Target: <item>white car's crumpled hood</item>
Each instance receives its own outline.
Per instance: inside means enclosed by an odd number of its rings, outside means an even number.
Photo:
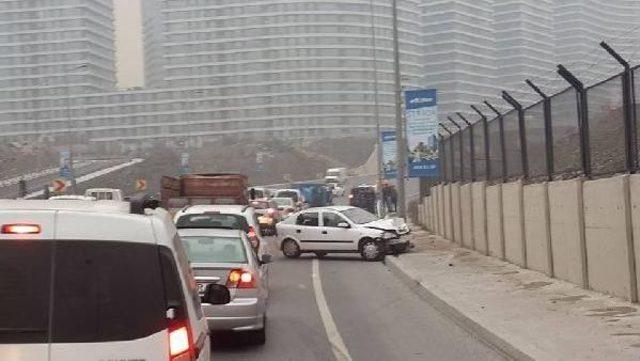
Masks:
[[[405,221],[401,218],[386,218],[363,224],[363,226],[369,228],[382,230],[387,231],[392,231],[400,235],[408,233],[409,231],[408,227]]]

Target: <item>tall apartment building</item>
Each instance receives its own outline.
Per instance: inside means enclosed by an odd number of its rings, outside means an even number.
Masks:
[[[111,91],[115,86],[115,58],[113,16],[113,3],[109,0],[6,0],[0,2],[0,98],[26,98],[51,95],[63,95],[68,91],[72,93],[81,93]]]
[[[509,91],[523,103],[531,103],[540,99],[533,92],[525,85],[524,80],[528,78],[534,78],[539,83],[545,83],[551,80],[554,76],[553,72],[557,62],[554,52],[552,0],[495,0],[493,4],[493,25],[495,30],[496,48],[495,56],[498,73],[497,84],[500,89]],[[524,88],[525,92],[517,91]]]
[[[620,66],[614,61],[597,44],[604,39],[617,50],[633,62],[637,62],[638,52],[640,45],[637,40],[640,35],[637,19],[640,15],[640,2],[632,0],[609,0],[605,1],[593,0],[556,0],[553,7],[555,50],[559,62],[565,64],[580,78],[587,84],[596,82],[620,71]]]
[[[164,86],[164,64],[163,41],[163,34],[161,14],[161,0],[140,0],[141,2],[143,41],[144,71],[145,88],[158,88]]]
[[[164,73],[167,86],[176,88],[213,86],[220,88],[220,95],[231,97],[220,110],[240,121],[252,120],[253,124],[275,124],[285,119],[304,125],[320,124],[368,124],[374,127],[374,69],[378,74],[380,97],[380,108],[383,121],[390,125],[393,121],[393,51],[390,2],[385,0],[373,0],[373,18],[371,0],[347,1],[307,1],[263,0],[247,2],[232,2],[224,0],[173,0],[162,2]],[[406,86],[415,87],[420,73],[421,38],[418,0],[398,0],[402,71]]]
[[[487,98],[487,94],[497,94],[496,40],[494,36],[492,0],[451,0],[429,1],[424,0],[421,5],[424,46],[422,80],[424,86],[439,89],[439,110],[441,121],[445,121],[448,114],[458,111],[465,113],[474,112],[469,108],[469,104],[478,104]]]

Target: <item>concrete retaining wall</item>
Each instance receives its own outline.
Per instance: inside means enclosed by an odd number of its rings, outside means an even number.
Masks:
[[[577,179],[562,181],[556,181],[548,183],[549,200],[551,244],[555,277],[584,286],[586,273],[584,269],[583,255],[582,204],[582,181]]]
[[[628,176],[615,177],[585,182],[583,187],[584,201],[585,241],[586,242],[589,285],[592,289],[628,299],[636,298],[637,294],[634,274],[633,285],[630,272],[634,258],[629,247],[631,242],[630,235],[631,225],[627,223],[627,215],[628,209],[626,200]]]
[[[460,183],[456,183],[451,186],[452,202],[453,235],[452,240],[460,245],[462,241],[461,205],[460,190]]]
[[[446,238],[452,240],[453,238],[453,218],[452,199],[451,184],[449,184],[444,186],[443,199],[444,197],[444,216],[445,224],[444,233]]]
[[[631,175],[629,179],[630,197],[630,203],[632,223],[632,229],[634,244],[633,242],[636,271],[637,288],[640,289],[640,175]],[[638,295],[640,298],[640,291],[638,291]]]
[[[488,251],[489,255],[503,259],[504,257],[503,240],[502,207],[502,184],[495,185],[486,187],[486,207],[487,225]]]
[[[461,220],[461,224],[462,234],[461,238],[463,246],[474,250],[473,233],[473,215],[472,192],[472,184],[468,183],[460,187]]]
[[[548,221],[547,183],[534,184],[523,186],[525,237],[526,243],[527,267],[544,273],[553,277],[552,271],[550,233]]]
[[[486,182],[477,182],[472,184],[471,193],[472,191],[473,215],[473,236],[475,249],[487,255],[488,249],[487,241],[486,214],[486,196],[485,192]]]
[[[506,183],[502,186],[503,220],[505,252],[504,256],[510,262],[522,267],[526,267],[526,252],[524,236],[524,228],[523,209],[522,194],[523,188],[522,184],[519,180],[518,182]]]
[[[450,240],[489,255],[507,260],[522,267],[529,268],[586,287],[637,302],[640,283],[640,174],[619,176],[589,181],[578,179],[524,185],[522,181],[488,186],[483,181],[461,186],[457,184],[433,187],[431,196],[424,199],[420,209],[421,221],[425,226]]]

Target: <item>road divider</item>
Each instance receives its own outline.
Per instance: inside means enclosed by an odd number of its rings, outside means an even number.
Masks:
[[[117,171],[121,170],[125,168],[139,164],[145,161],[145,159],[139,158],[134,158],[132,160],[103,169],[76,178],[76,184],[80,184],[94,179]],[[43,189],[39,191],[33,192],[24,197],[26,199],[31,199],[42,196],[44,193]],[[67,180],[66,185],[70,187],[71,182]],[[52,187],[49,187],[50,191],[54,191]]]

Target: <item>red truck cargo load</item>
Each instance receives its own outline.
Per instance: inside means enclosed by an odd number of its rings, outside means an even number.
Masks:
[[[248,184],[248,177],[240,174],[188,174],[175,178],[166,176],[162,177],[161,186],[161,198],[163,203],[166,208],[171,209],[181,208],[188,205],[207,204],[248,204],[247,190]]]

